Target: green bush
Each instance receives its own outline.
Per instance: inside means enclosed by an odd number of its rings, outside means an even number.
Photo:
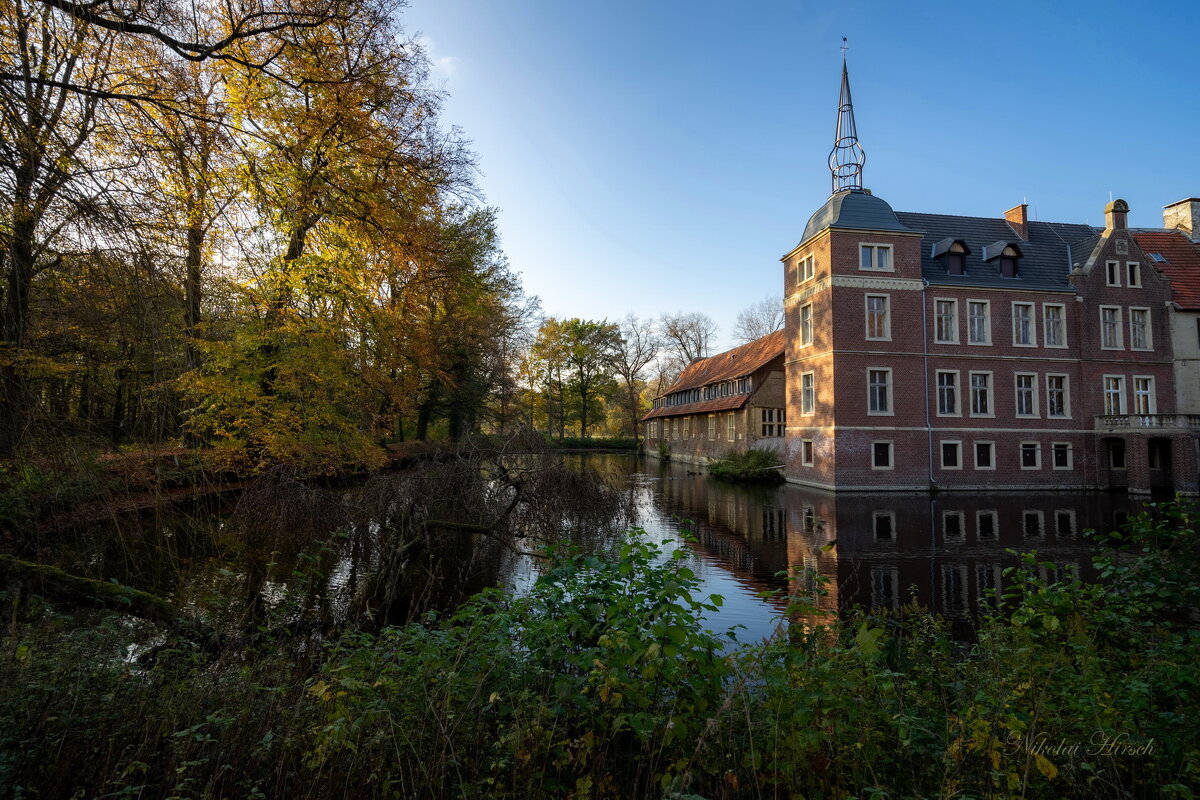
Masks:
[[[778,468],[781,462],[781,456],[773,451],[754,449],[731,454],[708,463],[708,470],[712,475],[725,480],[736,481],[783,482],[783,476]]]

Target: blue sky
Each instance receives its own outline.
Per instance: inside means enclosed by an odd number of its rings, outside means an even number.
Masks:
[[[1130,202],[1132,226],[1160,226],[1162,205],[1200,193],[1200,22],[1195,3],[1075,3],[730,2],[509,0],[412,0],[401,18],[408,32],[422,34],[446,92],[445,120],[462,128],[478,153],[486,202],[501,209],[500,230],[512,265],[549,315],[617,319],[630,312],[646,317],[679,310],[707,312],[721,325],[720,345],[728,345],[736,312],[782,287],[780,256],[796,244],[807,219],[830,194],[827,160],[836,120],[841,35],[850,37],[849,64],[859,133],[867,155],[864,184],[898,210],[996,217],[1026,198],[1035,219],[1101,224],[1109,192]]]

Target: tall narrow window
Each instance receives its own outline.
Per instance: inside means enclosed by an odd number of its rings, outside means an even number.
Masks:
[[[959,416],[958,389],[958,372],[952,371],[938,371],[936,376],[937,384],[938,414],[945,416]]]
[[[1105,415],[1120,415],[1125,413],[1124,407],[1123,376],[1105,376],[1103,380],[1103,387]]]
[[[1036,387],[1036,375],[1031,373],[1016,373],[1015,378],[1016,415],[1020,417],[1030,417],[1037,416]]]
[[[797,283],[802,283],[813,278],[815,273],[814,264],[814,257],[810,255],[797,260]]]
[[[869,369],[868,374],[868,409],[871,414],[888,414],[892,413],[891,404],[891,369]]]
[[[1123,347],[1120,313],[1120,307],[1102,306],[1100,310],[1101,316],[1101,347],[1107,349],[1119,349]]]
[[[1067,470],[1071,469],[1073,465],[1072,452],[1072,447],[1070,443],[1062,442],[1054,442],[1052,445],[1052,463],[1053,469],[1060,470]]]
[[[972,416],[992,416],[991,383],[991,373],[983,372],[971,372],[970,377],[970,399]]]
[[[890,340],[890,297],[886,295],[866,295],[866,338],[874,340]]]
[[[988,301],[968,301],[967,305],[968,313],[968,343],[973,344],[990,344],[990,317]]]
[[[1136,262],[1127,262],[1127,286],[1133,288],[1141,288],[1140,264]]]
[[[815,374],[811,372],[801,374],[801,412],[806,415],[813,414],[815,410]]]
[[[1066,347],[1065,322],[1065,306],[1057,304],[1045,304],[1044,308],[1044,329],[1043,333],[1045,347]]]
[[[1150,322],[1150,310],[1145,308],[1129,308],[1130,330],[1130,347],[1135,350],[1152,350],[1152,344]]]
[[[736,412],[728,412],[726,416],[727,418],[727,441],[734,441],[736,437]]]
[[[891,245],[861,245],[860,250],[860,270],[892,271]]]
[[[1033,303],[1012,303],[1013,343],[1019,346],[1036,346],[1036,336],[1034,328]]]
[[[1120,262],[1116,261],[1108,261],[1106,264],[1106,285],[1111,286],[1120,286]]]
[[[1153,377],[1135,376],[1133,380],[1133,393],[1134,413],[1141,415],[1150,415],[1155,413],[1154,381]]]
[[[800,342],[801,346],[807,346],[813,344],[813,307],[811,303],[801,306],[800,311]]]
[[[715,441],[717,427],[715,414],[708,414],[707,424],[708,439],[711,441]]]
[[[1047,417],[1065,418],[1070,416],[1068,397],[1068,375],[1046,375],[1047,401]]]
[[[958,343],[957,304],[956,300],[935,300],[935,340],[939,343]]]

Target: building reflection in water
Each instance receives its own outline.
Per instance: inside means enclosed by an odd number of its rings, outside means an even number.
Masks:
[[[966,630],[968,618],[1004,588],[1003,570],[1018,563],[1017,553],[1037,551],[1046,577],[1093,579],[1092,548],[1082,533],[1088,529],[1114,530],[1144,502],[1122,494],[1072,493],[1040,494],[837,494],[791,485],[767,488],[732,485],[690,471],[688,466],[642,460],[657,511],[684,520],[695,536],[698,554],[736,573],[741,581],[761,590],[788,589],[813,603],[813,613],[793,622],[818,623],[854,605],[895,609],[912,598],[925,607],[952,619],[956,629]]]

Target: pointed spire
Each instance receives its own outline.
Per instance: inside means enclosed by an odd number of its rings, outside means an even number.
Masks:
[[[865,153],[858,140],[849,83],[846,59],[847,39],[843,36],[843,64],[838,117],[834,147],[829,156],[828,162],[832,175],[832,189],[834,193],[849,189],[862,189],[862,171],[866,158]]]

